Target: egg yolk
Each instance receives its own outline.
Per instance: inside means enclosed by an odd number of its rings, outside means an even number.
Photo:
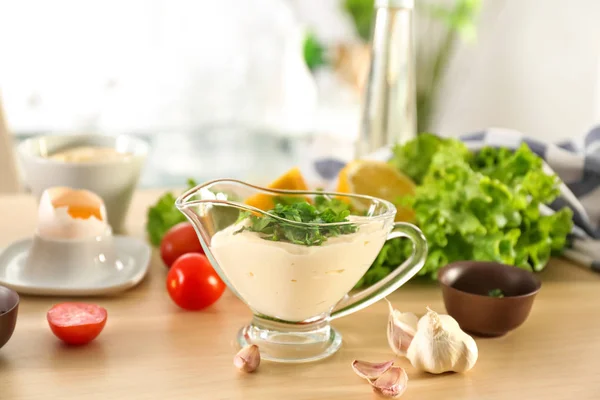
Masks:
[[[67,207],[67,212],[72,218],[87,219],[93,216],[101,222],[103,219],[100,206],[95,204],[94,200],[89,198],[88,194],[84,192],[70,191],[72,192],[67,192],[52,199],[52,204],[54,208]]]
[[[93,216],[100,221],[102,221],[102,216],[99,209],[94,207],[84,206],[68,206],[67,212],[72,218],[88,219]]]

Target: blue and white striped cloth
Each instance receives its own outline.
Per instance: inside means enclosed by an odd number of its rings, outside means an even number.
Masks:
[[[529,138],[517,131],[495,128],[459,137],[471,150],[476,151],[484,146],[505,147],[516,149],[524,142],[537,154],[545,160],[547,170],[555,173],[562,179],[561,194],[557,200],[543,211],[549,213],[568,205],[573,211],[574,227],[572,231],[572,246],[565,250],[564,256],[595,271],[600,273],[600,126],[597,126],[580,138],[555,144]],[[321,181],[333,183],[338,173],[345,163],[335,158],[321,158],[314,161],[312,168]],[[383,148],[366,158],[387,161],[391,155],[391,148]]]

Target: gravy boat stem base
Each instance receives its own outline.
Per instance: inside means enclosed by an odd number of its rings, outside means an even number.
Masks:
[[[275,362],[292,363],[299,363],[317,361],[332,355],[341,347],[342,337],[339,332],[330,326],[328,318],[323,318],[314,322],[300,325],[274,321],[255,315],[250,324],[239,330],[237,337],[238,344],[242,347],[252,344],[258,345],[260,351],[261,359]]]

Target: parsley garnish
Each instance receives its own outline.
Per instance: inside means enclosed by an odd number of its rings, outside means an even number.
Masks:
[[[490,297],[503,298],[504,296],[504,294],[502,290],[498,288],[497,288],[489,291],[488,292],[488,296]]]
[[[358,227],[354,224],[323,226],[301,226],[274,218],[270,216],[258,216],[247,213],[240,217],[250,219],[249,224],[235,233],[239,233],[245,230],[260,233],[263,239],[275,241],[283,241],[301,245],[310,246],[321,245],[327,238],[356,232]],[[331,224],[350,221],[346,218],[350,215],[349,205],[336,199],[331,200],[323,196],[316,196],[314,206],[305,201],[296,201],[286,204],[278,201],[273,209],[268,212],[273,215],[292,221],[306,223]]]

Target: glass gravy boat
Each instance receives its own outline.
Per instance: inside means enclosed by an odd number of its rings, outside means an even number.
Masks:
[[[177,208],[182,211],[194,226],[206,254],[216,271],[232,292],[250,308],[254,315],[252,321],[238,332],[237,340],[239,345],[258,344],[263,359],[282,362],[302,362],[318,360],[333,354],[341,346],[342,336],[330,325],[330,321],[348,315],[373,304],[397,289],[417,273],[424,264],[427,252],[427,244],[422,232],[412,224],[393,221],[397,210],[392,203],[368,196],[312,191],[292,191],[268,189],[229,179],[221,179],[208,182],[186,191],[176,201]],[[406,237],[414,243],[412,255],[385,278],[364,290],[350,293],[375,259],[386,241],[398,237]],[[333,207],[353,207],[348,222],[328,223],[305,223],[277,216],[261,209],[272,209],[276,203],[290,204],[298,201],[307,201],[313,205],[324,204]],[[248,228],[251,221],[271,221],[273,230],[256,231],[264,226],[253,224],[254,231]]]

